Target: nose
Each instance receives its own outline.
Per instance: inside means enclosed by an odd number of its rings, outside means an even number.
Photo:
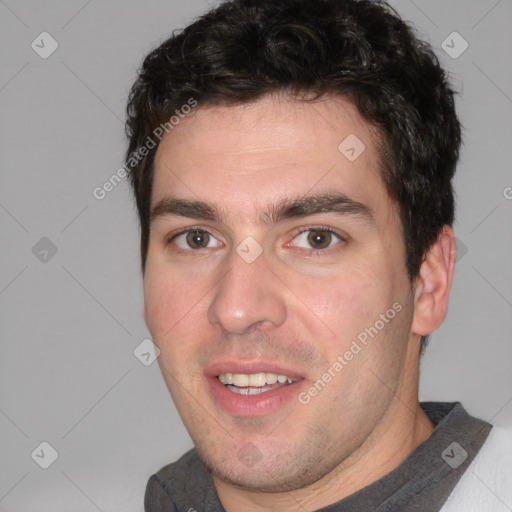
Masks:
[[[262,253],[255,261],[248,263],[234,250],[227,261],[225,277],[220,280],[208,309],[208,319],[211,324],[220,327],[228,333],[243,334],[255,325],[270,327],[278,327],[284,323],[287,315],[283,285],[269,266]]]

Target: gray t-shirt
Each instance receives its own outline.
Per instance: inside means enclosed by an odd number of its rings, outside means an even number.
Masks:
[[[413,511],[432,512],[439,511],[462,475],[483,445],[492,427],[488,422],[470,416],[459,403],[422,402],[421,406],[436,427],[429,437],[415,449],[403,463],[385,476],[338,502],[318,510],[317,512],[403,512]],[[147,484],[144,503],[146,512],[225,512],[216,492],[211,473],[198,456],[193,448],[177,461],[162,468],[150,478]]]

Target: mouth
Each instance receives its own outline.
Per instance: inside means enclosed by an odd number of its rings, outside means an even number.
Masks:
[[[243,395],[257,395],[271,391],[291,384],[298,379],[292,378],[285,375],[267,372],[261,372],[259,373],[246,374],[234,373],[222,373],[217,376],[218,380],[231,392]]]
[[[238,364],[234,363],[215,365],[207,368],[205,374],[211,397],[215,405],[232,416],[245,417],[262,416],[277,412],[286,407],[291,407],[294,403],[298,404],[298,394],[307,381],[298,373],[278,367],[272,364],[264,365],[260,362],[257,366],[249,364]]]

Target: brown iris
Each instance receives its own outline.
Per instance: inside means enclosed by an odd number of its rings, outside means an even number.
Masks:
[[[188,233],[186,237],[187,244],[192,248],[203,248],[207,247],[209,242],[210,236],[207,232],[198,230],[193,230]]]
[[[329,246],[332,240],[332,234],[324,230],[311,230],[307,238],[308,242],[316,249],[323,249]]]

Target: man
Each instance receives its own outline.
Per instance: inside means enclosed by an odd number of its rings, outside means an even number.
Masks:
[[[460,403],[418,403],[419,359],[428,337],[445,319],[455,263],[453,178],[460,145],[460,126],[454,110],[453,93],[434,55],[386,3],[366,0],[235,0],[225,2],[162,44],[146,58],[129,98],[127,163],[140,218],[145,321],[160,352],[159,367],[195,448],[151,477],[146,488],[145,511],[288,511],[493,510],[510,503],[510,473],[504,470],[512,452],[510,436],[467,413]],[[487,483],[493,492],[472,494],[477,477]],[[501,481],[488,472],[498,471]]]

